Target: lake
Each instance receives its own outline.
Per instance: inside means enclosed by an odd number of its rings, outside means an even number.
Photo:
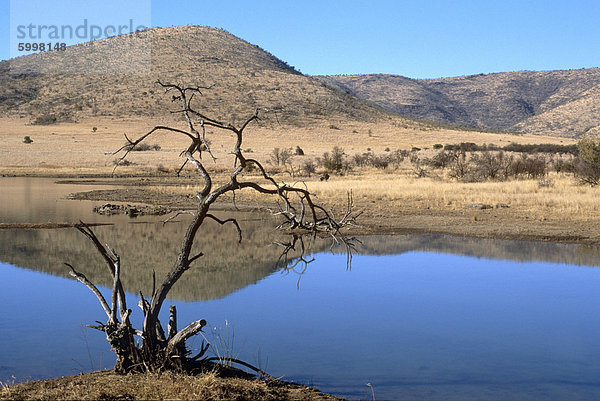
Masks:
[[[177,304],[180,325],[202,318],[210,322],[204,336],[213,343],[213,354],[230,353],[288,381],[297,381],[349,399],[372,399],[371,387],[377,400],[525,399],[532,400],[587,400],[600,398],[600,259],[599,247],[583,245],[472,239],[440,235],[365,236],[348,270],[344,251],[319,240],[311,246],[313,260],[303,272],[288,271],[276,265],[280,249],[272,244],[281,236],[264,223],[265,216],[239,214],[246,238],[238,247],[235,229],[208,225],[196,245],[207,254],[173,289],[167,304]],[[48,230],[0,230],[0,372],[0,382],[57,377],[111,367],[115,360],[102,333],[84,326],[106,320],[104,313],[87,287],[69,278],[63,262],[71,263],[108,292],[110,280],[101,261],[75,228]],[[90,211],[95,202],[64,200],[69,193],[98,187],[60,184],[41,178],[0,178],[0,222],[109,222],[113,225],[94,228],[101,240],[114,246],[123,258],[123,279],[130,305],[137,302],[137,291],[151,292],[153,269],[159,278],[169,269],[184,229],[186,216],[165,225],[159,217],[98,216]],[[203,337],[198,336],[189,343],[197,350]],[[134,310],[133,320],[139,325],[142,311]]]

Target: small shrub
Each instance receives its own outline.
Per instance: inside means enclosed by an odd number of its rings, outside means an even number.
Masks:
[[[378,169],[385,169],[389,166],[390,162],[389,158],[385,156],[373,156],[370,161],[372,166]]]
[[[37,125],[49,125],[57,123],[57,118],[55,114],[45,114],[37,117],[33,120],[32,124]]]
[[[410,162],[413,168],[414,173],[417,177],[418,178],[423,178],[428,176],[428,174],[427,170],[423,167],[423,163],[422,162],[416,153],[412,153],[411,157],[410,158]]]
[[[389,158],[390,162],[393,166],[397,170],[406,157],[411,153],[406,150],[396,150],[390,154]]]
[[[323,167],[328,171],[335,171],[340,172],[344,167],[344,158],[345,154],[343,149],[336,146],[332,150],[330,155],[329,151],[324,153],[321,160]]]
[[[447,167],[452,162],[453,158],[453,156],[451,152],[441,151],[438,153],[430,159],[427,160],[427,162],[431,167],[435,168],[439,168],[443,169]]]
[[[31,136],[25,136],[23,140],[23,143],[29,144],[33,142],[33,140],[29,137]]]
[[[286,149],[274,148],[270,156],[271,156],[270,160],[272,164],[277,166],[286,164],[291,160],[292,156],[292,149],[290,148]]]
[[[152,150],[157,151],[161,150],[161,146],[157,144],[152,144],[140,143],[134,147],[133,146],[133,145],[128,143],[127,142],[125,150],[126,149],[133,151],[148,151]]]
[[[356,154],[352,157],[352,161],[356,167],[364,167],[370,164],[370,160],[373,156],[373,154],[369,152],[361,154]]]
[[[600,184],[600,141],[598,142],[591,139],[583,139],[578,144],[579,155],[575,163],[575,173],[582,183],[588,184],[594,186]]]
[[[438,150],[438,149],[442,149],[443,147],[443,145],[441,144],[434,144],[433,147],[433,149]]]
[[[246,165],[245,170],[248,172],[252,172],[256,170],[257,169],[256,165],[252,161],[248,161]]]
[[[452,151],[448,153],[451,160],[449,164],[450,170],[450,177],[459,179],[463,179],[467,174],[469,170],[468,160],[465,151]]]
[[[331,124],[330,126],[329,124],[329,129],[338,130],[340,130],[340,128],[333,124]]]
[[[97,131],[97,127],[93,127],[92,129],[92,133],[93,131],[94,133]]]
[[[310,176],[316,172],[316,167],[313,161],[309,160],[307,161],[306,161],[302,164],[301,169],[304,173],[310,177]]]
[[[304,156],[304,152],[303,149],[302,149],[298,146],[296,146],[295,153],[295,155],[300,156]]]
[[[118,159],[114,159],[113,161],[113,165],[118,166],[128,166],[133,165],[133,162],[132,162],[127,159],[122,159],[124,160]]]

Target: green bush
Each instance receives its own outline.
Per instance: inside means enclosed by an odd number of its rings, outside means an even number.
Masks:
[[[343,149],[336,146],[332,149],[331,153],[327,152],[324,153],[321,160],[323,167],[328,171],[335,171],[340,172],[344,167],[344,158],[345,154]]]
[[[582,183],[585,183],[594,186],[600,184],[600,142],[589,139],[583,139],[577,144],[579,155],[575,163],[575,173]]]

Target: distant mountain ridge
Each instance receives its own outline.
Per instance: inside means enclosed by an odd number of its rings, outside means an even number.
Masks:
[[[412,79],[400,76],[376,74],[372,75],[324,76],[319,77],[323,82],[390,111],[413,118],[453,125],[508,131],[571,137],[579,137],[585,134],[600,134],[600,68],[590,69],[546,71],[526,71],[486,74],[450,78],[430,79]]]

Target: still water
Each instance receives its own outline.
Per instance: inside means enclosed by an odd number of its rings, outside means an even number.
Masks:
[[[239,263],[239,256],[228,258],[214,240],[224,242],[225,249],[234,249],[235,233],[213,227],[200,240],[203,249],[216,248],[173,292],[170,302],[177,305],[181,324],[204,317],[210,324],[205,336],[215,344],[227,343],[225,351],[217,345],[213,353],[229,352],[276,375],[352,399],[372,399],[370,383],[378,400],[395,399],[472,399],[587,400],[600,398],[600,275],[598,249],[590,246],[464,239],[446,236],[365,237],[359,254],[354,256],[350,271],[346,267],[346,255],[326,244],[313,244],[313,261],[302,275],[274,268],[278,250],[269,245],[271,232],[261,232],[255,218],[246,218],[243,254],[259,245],[261,253]],[[84,325],[106,317],[87,288],[67,277],[61,262],[70,261],[102,284],[104,269],[74,229],[52,230],[0,230],[0,381],[23,380],[53,377],[111,367],[114,360],[102,334]],[[97,234],[111,244],[121,244],[124,268],[132,270],[125,283],[132,304],[136,290],[151,286],[151,269],[160,270],[176,250],[182,224],[163,225],[150,218],[132,221],[90,215],[91,204],[56,200],[59,221],[87,219],[115,222],[113,226],[97,227]],[[14,180],[9,186],[0,178],[0,202],[6,196],[6,187],[17,192],[27,186],[38,188],[46,184],[51,195],[60,198],[83,187],[51,184],[46,180]],[[26,218],[2,205],[0,213],[3,222]],[[200,347],[201,336],[192,341],[191,347]],[[127,238],[143,238],[128,243]],[[81,215],[70,216],[77,209]]]

